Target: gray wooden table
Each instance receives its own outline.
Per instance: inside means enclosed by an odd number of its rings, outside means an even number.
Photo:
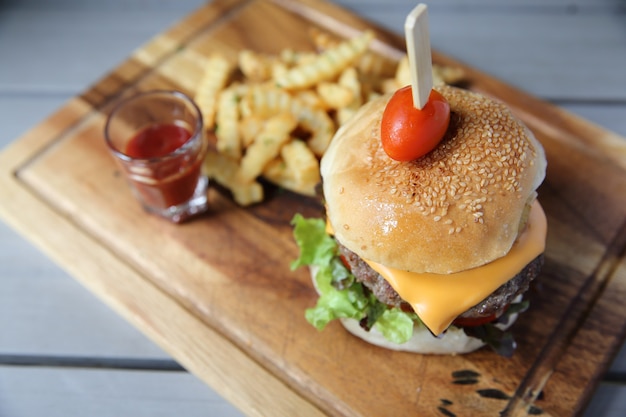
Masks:
[[[234,416],[242,414],[193,376],[185,372],[168,355],[105,306],[30,244],[0,221],[0,417],[60,416]],[[626,2],[619,0],[433,0],[429,5],[433,47],[616,132],[626,137]],[[4,0],[0,2],[0,147],[4,147],[125,59],[130,52],[202,4],[205,0]],[[586,416],[626,416],[626,348],[619,353],[587,409]],[[415,3],[411,1],[342,0],[337,2],[380,24],[400,33],[405,15]]]

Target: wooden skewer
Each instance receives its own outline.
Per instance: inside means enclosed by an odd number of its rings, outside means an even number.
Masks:
[[[407,48],[407,52],[411,77],[412,91],[414,107],[421,110],[427,102],[433,86],[432,71],[432,59],[429,35],[428,16],[427,6],[424,4],[418,4],[408,15],[405,22],[405,33]]]

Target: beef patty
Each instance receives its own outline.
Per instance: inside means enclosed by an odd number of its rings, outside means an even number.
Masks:
[[[532,261],[517,274],[482,301],[461,315],[461,317],[470,318],[486,317],[494,314],[498,316],[502,313],[504,308],[508,305],[519,295],[527,291],[531,282],[538,274],[544,262],[543,253]],[[358,281],[371,291],[383,303],[397,307],[406,308],[407,304],[383,277],[371,268],[364,260],[339,243],[340,253],[349,265],[352,273]]]

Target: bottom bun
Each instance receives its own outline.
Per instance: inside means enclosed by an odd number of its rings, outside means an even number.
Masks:
[[[423,354],[434,354],[449,355],[469,353],[474,351],[486,345],[482,340],[469,336],[460,328],[451,325],[442,335],[435,337],[424,325],[415,325],[411,339],[405,343],[401,344],[397,344],[386,339],[380,332],[373,328],[368,331],[361,327],[357,319],[341,318],[340,321],[344,328],[350,333],[366,342],[386,349]],[[519,314],[512,314],[506,324],[499,323],[495,325],[502,330],[507,330],[516,320]],[[313,265],[310,269],[312,281],[317,290],[315,277],[318,269]],[[522,300],[522,296],[517,296],[515,302]]]
[[[433,336],[431,332],[423,326],[415,325],[413,335],[410,340],[402,344],[396,344],[386,339],[380,332],[373,328],[367,331],[360,326],[358,321],[354,319],[342,319],[340,320],[345,329],[353,335],[369,343],[386,349],[424,354],[438,354],[445,355],[462,354],[472,352],[482,347],[486,344],[479,339],[466,335],[462,329],[452,326],[446,330],[446,332],[438,337]]]

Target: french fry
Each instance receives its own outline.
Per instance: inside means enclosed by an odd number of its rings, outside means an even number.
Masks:
[[[274,61],[272,65],[271,72],[271,79],[279,79],[285,76],[289,70],[288,66],[286,63],[279,61]]]
[[[276,88],[270,88],[263,86],[251,88],[243,99],[241,104],[244,110],[247,115],[256,114],[262,117],[268,117],[283,112],[288,112],[295,116],[298,122],[303,128],[311,133],[311,137],[308,142],[309,146],[318,157],[321,157],[329,144],[335,131],[335,124],[326,111],[309,106],[297,98],[289,94],[287,91]]]
[[[239,53],[238,58],[239,68],[247,79],[253,82],[262,82],[270,80],[273,74],[274,62],[275,60],[265,55],[248,50],[243,50]]]
[[[382,93],[381,93],[374,91],[370,91],[367,95],[364,101],[366,103],[380,97]]]
[[[297,119],[290,113],[285,112],[273,117],[268,120],[256,139],[248,148],[241,161],[240,166],[236,175],[236,179],[242,183],[251,182],[262,173],[264,166],[278,155],[283,144],[290,140],[290,133],[297,125]]]
[[[402,87],[395,78],[389,78],[391,79],[386,79],[381,82],[381,86],[380,87],[381,91],[383,94],[392,93]]]
[[[433,64],[433,85],[452,84],[456,84],[463,80],[465,75],[462,69],[457,67],[451,67]],[[406,55],[399,61],[394,78],[396,89],[403,87],[411,83],[408,58]]]
[[[350,65],[366,51],[374,35],[372,31],[366,31],[362,35],[342,42],[324,51],[315,57],[312,61],[305,64],[299,65],[289,70],[283,77],[274,81],[282,88],[290,90],[297,89],[304,89],[313,86],[321,81],[330,80]]]
[[[379,79],[393,77],[398,63],[395,60],[383,57],[379,55],[365,51],[351,68],[355,68],[360,73]],[[318,50],[325,50],[336,46],[340,42],[337,38],[324,31],[313,27],[309,32],[311,38]]]
[[[236,179],[236,174],[239,168],[238,162],[233,160],[228,157],[213,150],[210,150],[207,155],[203,163],[202,169],[204,174],[211,178],[224,187],[230,190],[235,201],[242,206],[247,206],[262,201],[264,196],[263,189],[259,182],[254,181],[243,183]]]
[[[356,113],[357,109],[356,109],[352,107],[344,107],[337,110],[336,117],[337,124],[340,126],[344,124]]]
[[[290,112],[293,97],[287,92],[281,89],[258,85],[250,88],[247,93],[242,99],[240,105],[242,114],[245,118],[254,115],[261,117],[267,118],[282,112]]]
[[[295,179],[292,172],[287,167],[284,160],[280,157],[278,157],[269,162],[263,169],[262,176],[272,183],[288,190],[296,192],[296,186]]]
[[[441,84],[448,84],[452,85],[457,84],[463,81],[465,77],[465,73],[462,68],[438,65],[434,64],[433,67],[433,78],[434,82]]]
[[[312,108],[328,110],[329,108],[326,103],[315,91],[311,90],[304,90],[296,92],[295,96],[297,99],[301,100],[302,104],[308,106]]]
[[[315,188],[320,181],[319,163],[317,159],[305,143],[299,140],[294,140],[283,146],[280,157],[273,160],[266,166],[263,172],[263,176],[271,182],[286,189],[300,194],[312,196],[316,194]]]
[[[298,119],[300,123],[304,128],[313,134],[307,142],[312,151],[319,157],[323,155],[333,137],[335,130],[335,124],[325,111],[307,106],[298,101],[294,101],[292,107],[292,111],[298,115]]]
[[[216,119],[217,125],[216,133],[217,141],[216,147],[218,151],[236,160],[240,159],[242,154],[242,145],[240,137],[238,124],[240,116],[238,103],[242,94],[245,92],[245,86],[239,85],[232,85],[221,92],[218,99]]]
[[[280,51],[279,58],[280,62],[284,64],[286,66],[294,66],[298,60],[298,56],[299,52],[289,48],[287,48]]]
[[[411,83],[407,57],[396,60],[368,50],[374,35],[369,31],[347,40],[318,29],[311,29],[310,35],[317,51],[299,51],[287,48],[274,56],[249,50],[241,50],[233,62],[216,53],[207,59],[205,73],[197,86],[196,100],[202,111],[207,129],[213,130],[217,139],[215,148],[208,155],[203,168],[207,174],[232,192],[234,200],[242,206],[263,200],[263,189],[256,179],[261,176],[282,187],[306,195],[314,195],[316,186],[320,181],[319,162],[337,129],[353,116],[363,104],[385,93],[393,92]],[[462,69],[433,64],[433,84],[460,82],[464,76]]]
[[[354,67],[350,67],[343,71],[338,80],[338,84],[350,90],[353,98],[352,101],[337,110],[336,114],[336,118],[338,125],[342,125],[354,115],[359,108],[363,105],[362,90],[362,85],[359,79],[358,72]]]
[[[398,65],[396,61],[391,59],[380,56],[370,52],[366,52],[357,60],[355,67],[359,73],[363,74],[372,79],[377,80],[384,78],[392,77],[395,73],[397,65]]]
[[[329,109],[338,109],[349,105],[355,98],[353,93],[349,88],[337,83],[325,82],[321,82],[316,86],[316,90],[319,96]]]
[[[408,58],[406,55],[399,61],[397,68],[394,78],[396,85],[396,89],[411,84],[411,75]]]
[[[349,67],[341,73],[340,78],[339,76],[338,84],[347,88],[352,92],[353,96],[355,102],[361,104],[361,83],[359,79],[358,72],[354,67]]]
[[[320,171],[319,162],[317,158],[307,145],[302,140],[293,140],[282,147],[281,152],[281,156],[289,170],[293,172],[294,179],[299,186],[298,189],[307,189],[313,191],[315,186],[321,181],[320,176]]]
[[[309,31],[309,35],[314,43],[317,49],[321,50],[325,50],[336,46],[339,42],[336,38],[332,36],[327,32],[321,30],[317,28],[311,28]]]
[[[195,100],[202,113],[204,124],[207,129],[213,129],[215,125],[215,117],[217,106],[218,93],[226,86],[234,66],[224,56],[215,54],[209,57],[205,65],[206,69],[199,83],[195,96]]]
[[[249,147],[262,130],[266,120],[256,115],[252,115],[242,119],[239,123],[239,129],[242,146],[245,148]]]
[[[319,55],[314,52],[302,52],[295,55],[295,61],[293,65],[293,66],[297,67],[298,66],[305,66],[314,64]]]

